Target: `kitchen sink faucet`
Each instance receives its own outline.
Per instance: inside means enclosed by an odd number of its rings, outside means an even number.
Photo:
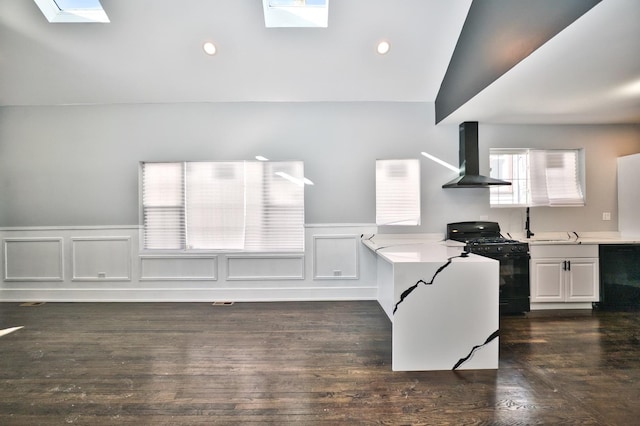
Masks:
[[[535,235],[532,231],[531,233],[530,224],[530,209],[528,206],[526,209],[526,223],[525,221],[526,238],[528,239]]]

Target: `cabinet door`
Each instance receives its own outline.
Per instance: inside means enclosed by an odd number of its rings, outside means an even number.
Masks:
[[[569,272],[566,276],[566,299],[568,302],[581,301],[590,301],[594,302],[599,300],[599,287],[598,258],[569,258],[570,265]]]
[[[563,278],[565,271],[563,271],[563,261],[558,259],[531,259],[531,302],[564,302]]]

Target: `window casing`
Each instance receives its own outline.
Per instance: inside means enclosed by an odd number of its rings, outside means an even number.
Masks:
[[[299,161],[286,162],[191,162],[141,163],[141,198],[142,248],[146,250],[206,250],[268,252],[304,252],[304,202],[303,163]]]
[[[420,225],[421,218],[420,199],[420,164],[418,159],[399,159],[395,160],[376,160],[376,225]]]
[[[513,182],[511,186],[498,186],[490,188],[490,203],[492,207],[547,206],[583,206],[584,202],[582,160],[582,151],[574,149],[564,150],[509,149],[490,149],[491,177]]]

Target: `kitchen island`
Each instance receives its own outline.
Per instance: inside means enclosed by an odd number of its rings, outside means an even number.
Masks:
[[[463,252],[463,243],[439,241],[428,236],[402,235],[375,235],[362,240],[364,245],[377,254],[378,290],[378,301],[392,323],[392,367],[393,371],[476,369],[498,369],[499,317],[499,261]]]

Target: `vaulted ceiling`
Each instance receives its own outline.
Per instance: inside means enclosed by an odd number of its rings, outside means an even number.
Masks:
[[[192,0],[180,2],[165,0],[101,0],[111,22],[107,24],[49,24],[32,0],[1,0],[0,5],[0,106],[38,105],[204,102],[303,102],[348,101],[435,102],[471,4],[471,0],[404,0],[400,2],[379,0],[330,0],[328,28],[265,28],[261,0]],[[603,0],[569,26],[443,120],[444,124],[470,120],[501,123],[640,123],[640,2],[632,0]],[[383,39],[389,41],[392,49],[385,55],[376,54],[376,44]],[[211,57],[203,52],[202,45],[207,40],[216,43],[217,53]]]

